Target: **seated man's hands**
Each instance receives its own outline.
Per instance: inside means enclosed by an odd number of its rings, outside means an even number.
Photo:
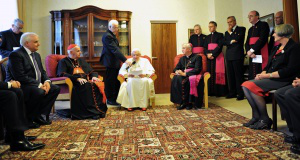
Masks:
[[[213,57],[212,53],[208,53],[210,54],[207,54],[207,58],[212,60],[213,59],[215,58]]]
[[[128,60],[126,60],[125,63],[129,66],[133,65],[132,64],[132,62]]]
[[[102,80],[98,79],[100,78],[94,77],[92,79],[93,82],[100,82]]]
[[[139,77],[142,78],[146,77],[146,75],[144,74],[140,74]]]
[[[292,86],[295,88],[300,86],[300,79],[296,77],[297,78],[293,81]]]
[[[87,80],[82,78],[78,78],[77,81],[82,85],[86,83],[87,81]]]
[[[48,93],[50,89],[50,83],[47,81],[44,82],[44,83],[40,88],[44,90],[45,91],[45,95],[48,94]]]
[[[128,78],[129,77],[133,78],[135,76],[132,74],[128,74]]]
[[[176,75],[186,76],[186,73],[180,70],[176,70],[178,71],[175,71]]]
[[[21,86],[20,82],[16,81],[12,81],[14,80],[10,81],[12,88],[20,88]]]

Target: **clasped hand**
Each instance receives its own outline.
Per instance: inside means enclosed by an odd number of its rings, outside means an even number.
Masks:
[[[268,78],[270,78],[270,75],[265,73],[260,73],[262,74],[257,74],[255,78],[255,80],[260,80]]]
[[[48,94],[48,93],[50,89],[50,83],[46,81],[44,83],[40,88],[44,90],[45,91],[45,95]]]
[[[80,84],[81,85],[85,84],[87,81],[87,80],[82,78],[78,78],[77,80]]]
[[[175,73],[177,75],[186,76],[186,73],[181,70],[176,70]]]
[[[296,77],[295,81],[294,79],[292,85],[294,88],[295,88],[300,86],[300,79]]]
[[[257,56],[255,54],[250,51],[248,51],[247,54],[250,58],[255,58]]]
[[[20,88],[21,86],[20,82],[12,80],[10,81],[12,88]]]
[[[141,78],[143,78],[147,76],[144,74],[139,74],[141,75],[137,75]],[[129,74],[128,77],[132,78],[135,77],[133,74]]]
[[[208,53],[210,54],[207,54],[207,58],[212,60],[213,59],[215,58],[213,57],[212,53]]]

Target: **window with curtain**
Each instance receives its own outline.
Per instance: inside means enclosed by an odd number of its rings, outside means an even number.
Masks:
[[[1,9],[0,10],[0,20],[1,18],[0,25],[0,31],[1,31],[5,30],[10,29],[14,19],[17,18],[18,18],[18,11],[17,0],[0,0]]]

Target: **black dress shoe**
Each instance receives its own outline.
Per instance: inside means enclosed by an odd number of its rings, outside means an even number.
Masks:
[[[284,138],[284,142],[292,144],[296,144],[296,140],[294,136],[285,135]]]
[[[46,121],[48,120],[43,120],[45,119],[41,116],[38,117],[33,121],[40,125],[50,125],[52,122],[50,120]]]
[[[271,119],[267,120],[260,120],[253,125],[249,125],[251,126],[249,128],[258,130],[269,129],[267,130],[271,129],[272,124],[273,124]]]
[[[26,138],[25,140],[21,141],[16,141],[11,143],[10,146],[10,150],[13,151],[31,151],[43,148],[46,145],[44,144],[37,144],[29,142]]]
[[[251,120],[246,123],[243,124],[243,126],[247,127],[251,127],[249,126],[255,124],[258,120],[259,119],[252,118]]]
[[[28,122],[28,128],[33,129],[39,128],[40,126],[40,125],[32,121]]]
[[[244,96],[237,96],[236,100],[239,101],[244,99]]]
[[[295,154],[300,154],[300,144],[293,144],[290,149],[291,152]]]
[[[108,101],[107,99],[107,104],[112,105],[121,105],[115,101]]]
[[[32,141],[36,139],[38,137],[36,136],[25,136],[25,137],[28,141]],[[11,136],[6,135],[5,138],[5,143],[9,144],[10,142],[11,144]]]
[[[226,96],[226,99],[236,98],[236,95],[232,95],[230,94]]]
[[[177,110],[181,110],[187,107],[186,106],[186,105],[183,104],[179,106],[178,105]]]
[[[186,107],[186,110],[190,110],[193,109],[193,105],[192,104],[188,104]]]

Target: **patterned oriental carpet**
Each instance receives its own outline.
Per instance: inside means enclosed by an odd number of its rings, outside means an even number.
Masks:
[[[292,154],[289,150],[291,144],[283,143],[283,134],[279,132],[251,130],[242,126],[248,119],[213,104],[210,104],[209,109],[197,110],[185,110],[177,111],[174,105],[166,106],[157,106],[146,111],[136,110],[129,112],[123,109],[109,108],[106,119],[96,120],[80,120],[72,121],[68,119],[62,119],[55,114],[51,116],[54,120],[52,125],[46,126],[26,132],[27,135],[34,135],[38,136],[37,142],[42,142],[46,144],[45,149],[28,152],[10,152],[6,146],[6,151],[1,155],[0,159],[98,159],[121,160],[166,160],[221,159],[249,159],[247,160],[266,159],[270,160],[277,159],[300,159],[299,155]],[[0,148],[5,149],[3,145]]]

